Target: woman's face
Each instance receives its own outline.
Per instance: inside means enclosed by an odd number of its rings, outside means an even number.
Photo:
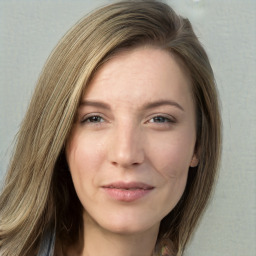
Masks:
[[[154,229],[158,229],[160,222],[174,207],[181,197],[186,184],[189,167],[198,165],[194,150],[196,138],[195,108],[192,97],[190,81],[176,58],[166,51],[150,47],[141,47],[120,53],[104,64],[94,77],[89,86],[78,109],[77,118],[67,145],[66,154],[76,192],[84,208],[84,219],[89,219],[97,226],[109,231],[127,234]]]

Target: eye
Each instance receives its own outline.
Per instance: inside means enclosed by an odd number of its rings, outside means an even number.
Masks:
[[[160,116],[156,116],[150,119],[149,122],[150,123],[174,123],[174,120],[170,119],[172,118],[168,118],[163,116],[158,115]]]
[[[99,123],[104,122],[104,120],[101,116],[97,115],[93,115],[93,116],[86,117],[80,122],[85,123]]]

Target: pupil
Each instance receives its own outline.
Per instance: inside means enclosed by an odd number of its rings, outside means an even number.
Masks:
[[[164,122],[165,120],[165,118],[163,117],[156,117],[154,118],[156,122]]]
[[[94,117],[91,117],[91,122],[99,122],[100,121],[100,117],[96,116],[92,116]]]

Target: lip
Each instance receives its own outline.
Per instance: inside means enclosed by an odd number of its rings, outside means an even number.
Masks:
[[[113,199],[118,201],[127,202],[131,202],[139,199],[145,196],[151,192],[154,188],[154,187],[145,183],[139,182],[128,182],[130,183],[122,182],[116,182],[106,185],[104,185],[101,187],[105,193]]]

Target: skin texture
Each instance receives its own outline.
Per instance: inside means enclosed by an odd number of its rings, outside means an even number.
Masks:
[[[76,191],[84,209],[84,235],[82,239],[84,246],[80,245],[79,255],[142,255],[147,256],[151,255],[156,241],[160,222],[174,207],[180,199],[185,188],[189,166],[197,166],[198,160],[194,151],[196,139],[196,127],[195,108],[192,95],[190,81],[178,59],[167,51],[147,46],[119,53],[101,67],[92,80],[82,100],[72,132],[67,144],[66,153],[67,159]],[[142,182],[154,187],[145,195],[129,202],[112,198],[105,190],[103,186],[119,181],[124,182]]]

